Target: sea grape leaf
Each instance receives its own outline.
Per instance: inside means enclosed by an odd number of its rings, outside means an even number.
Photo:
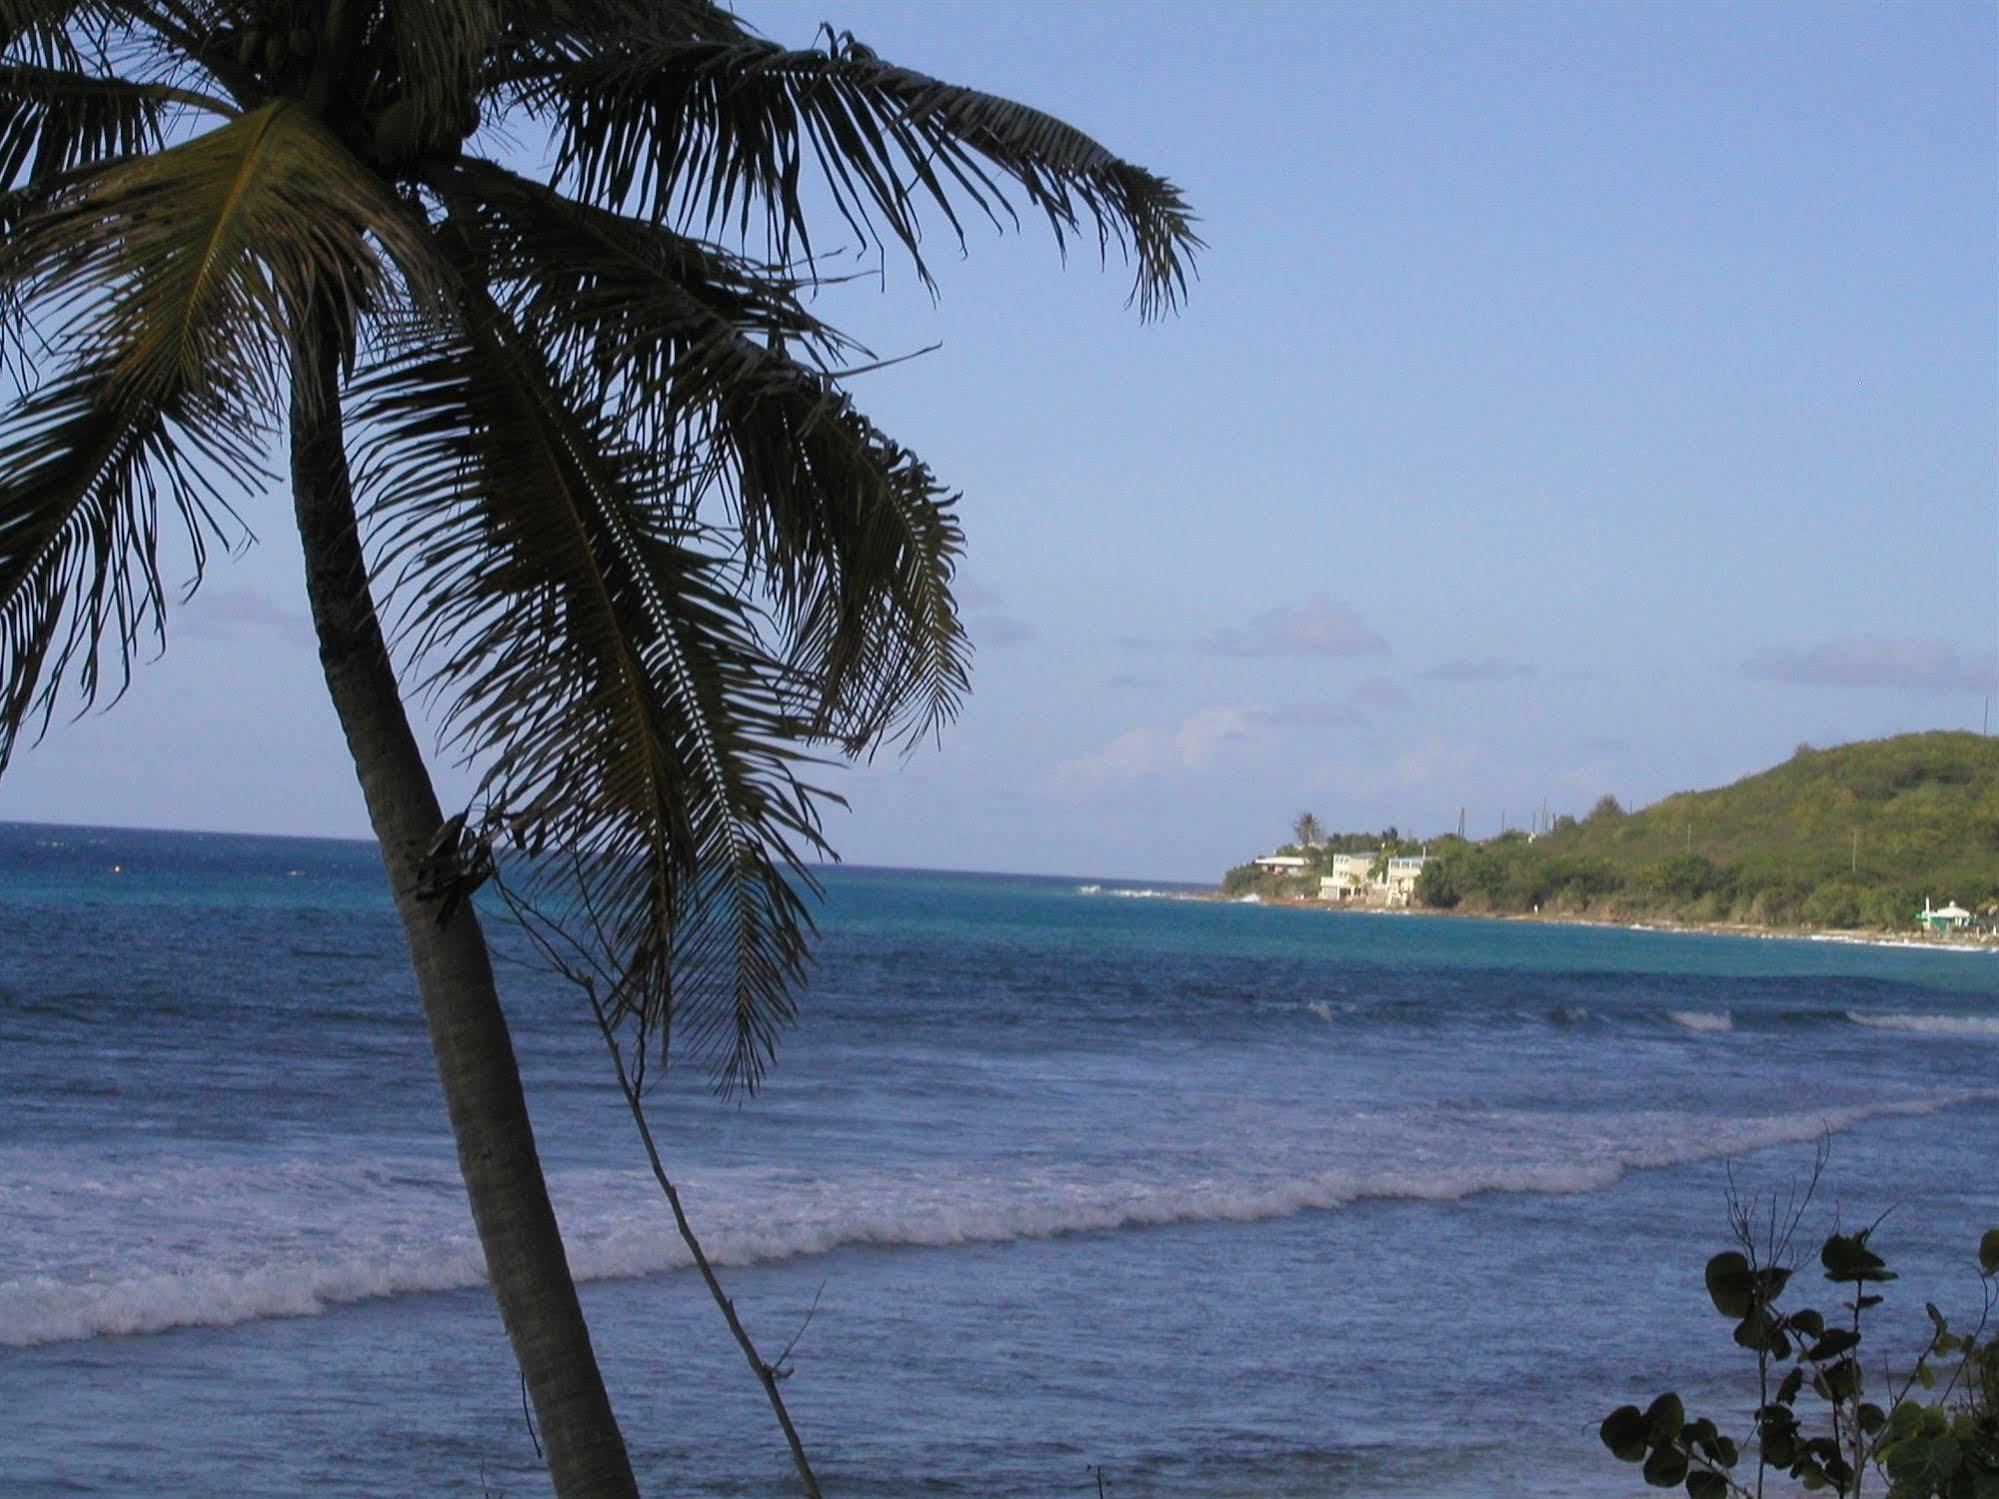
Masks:
[[[1661,1445],[1675,1441],[1679,1438],[1686,1423],[1683,1403],[1676,1394],[1669,1392],[1658,1397],[1644,1413],[1653,1445]]]
[[[1754,1301],[1755,1278],[1747,1258],[1739,1251],[1727,1251],[1713,1256],[1707,1263],[1705,1274],[1707,1290],[1716,1309],[1722,1315],[1738,1319],[1748,1316]]]
[[[1861,1342],[1861,1335],[1853,1329],[1836,1327],[1826,1331],[1820,1340],[1806,1352],[1805,1357],[1815,1362],[1823,1362],[1838,1358],[1849,1352]]]
[[[1878,1283],[1898,1278],[1895,1273],[1887,1270],[1883,1259],[1866,1246],[1866,1231],[1850,1235],[1830,1235],[1822,1247],[1821,1260],[1828,1280],[1844,1284]]]
[[[1601,1422],[1600,1437],[1607,1449],[1621,1461],[1634,1462],[1642,1460],[1648,1448],[1650,1427],[1645,1417],[1635,1405],[1625,1405],[1615,1410]]]
[[[1643,1470],[1645,1481],[1651,1486],[1665,1488],[1678,1487],[1688,1475],[1689,1464],[1685,1453],[1672,1447],[1661,1447],[1653,1451],[1646,1461]]]

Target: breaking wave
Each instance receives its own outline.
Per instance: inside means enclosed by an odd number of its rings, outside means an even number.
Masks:
[[[1381,1199],[1447,1203],[1489,1193],[1580,1194],[1609,1189],[1631,1171],[1686,1165],[1803,1141],[1879,1118],[1929,1115],[1967,1103],[1999,1100],[1999,1090],[1962,1090],[1807,1113],[1696,1120],[1674,1115],[1624,1115],[1617,1140],[1594,1135],[1555,1144],[1556,1158],[1498,1158],[1472,1164],[1276,1172],[1253,1165],[1165,1179],[1043,1171],[1002,1176],[968,1170],[824,1181],[808,1186],[732,1172],[683,1184],[713,1260],[728,1266],[813,1256],[848,1246],[939,1248],[1198,1222],[1269,1220]],[[361,1220],[315,1226],[282,1195],[263,1203],[232,1202],[221,1218],[277,1238],[255,1246],[227,1237],[178,1266],[103,1263],[83,1282],[36,1276],[0,1281],[0,1345],[21,1346],[307,1315],[369,1299],[474,1288],[483,1284],[482,1259],[452,1184],[433,1167],[414,1191],[387,1202],[355,1201]],[[670,1273],[689,1262],[645,1176],[596,1170],[553,1182],[575,1272],[582,1281]],[[200,1173],[190,1173],[179,1189],[199,1190]],[[158,1192],[158,1181],[138,1183],[134,1191]]]
[[[1881,1015],[1848,1010],[1847,1018],[1857,1024],[1877,1029],[1948,1038],[1999,1040],[1999,1016],[1969,1016],[1887,1013]]]
[[[1688,1030],[1705,1033],[1725,1033],[1734,1031],[1734,1022],[1729,1012],[1669,1010],[1666,1016],[1671,1022]]]

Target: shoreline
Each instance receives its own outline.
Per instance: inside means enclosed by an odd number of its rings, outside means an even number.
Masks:
[[[1926,936],[1883,929],[1824,928],[1808,926],[1771,926],[1732,922],[1683,922],[1668,916],[1626,919],[1577,913],[1478,912],[1428,907],[1388,907],[1330,903],[1306,896],[1231,897],[1218,890],[1183,897],[1220,904],[1254,904],[1268,908],[1379,916],[1413,916],[1537,924],[1680,935],[1696,935],[1768,940],[1787,940],[1944,953],[1999,953],[1999,935]]]

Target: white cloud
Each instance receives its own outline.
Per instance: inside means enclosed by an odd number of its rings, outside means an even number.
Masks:
[[[1062,762],[1054,772],[1054,784],[1061,789],[1082,789],[1161,776],[1207,771],[1229,751],[1247,747],[1261,737],[1266,711],[1260,708],[1214,707],[1196,712],[1172,728],[1144,726],[1122,733],[1095,752]]]

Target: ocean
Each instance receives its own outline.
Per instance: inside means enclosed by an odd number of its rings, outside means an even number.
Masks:
[[[814,979],[763,1093],[720,1100],[699,1075],[669,1076],[651,1107],[662,1150],[747,1322],[771,1355],[798,1333],[786,1394],[829,1496],[1200,1496],[1632,1496],[1643,1486],[1596,1443],[1603,1413],[1671,1386],[1721,1417],[1751,1404],[1728,1328],[1706,1305],[1701,1267],[1726,1242],[1725,1193],[1786,1188],[1830,1135],[1817,1224],[1887,1219],[1874,1240],[1905,1275],[1883,1323],[1917,1334],[1922,1301],[1976,1308],[1972,1245],[1999,1217],[1999,957],[1967,953],[1225,905],[1113,882],[841,868],[828,872]],[[0,1494],[543,1494],[518,1382],[480,1267],[405,960],[374,852],[364,844],[0,825]],[[613,1399],[648,1493],[776,1496],[793,1490],[782,1440],[675,1237],[586,1013],[499,932],[503,980],[544,1159]]]

